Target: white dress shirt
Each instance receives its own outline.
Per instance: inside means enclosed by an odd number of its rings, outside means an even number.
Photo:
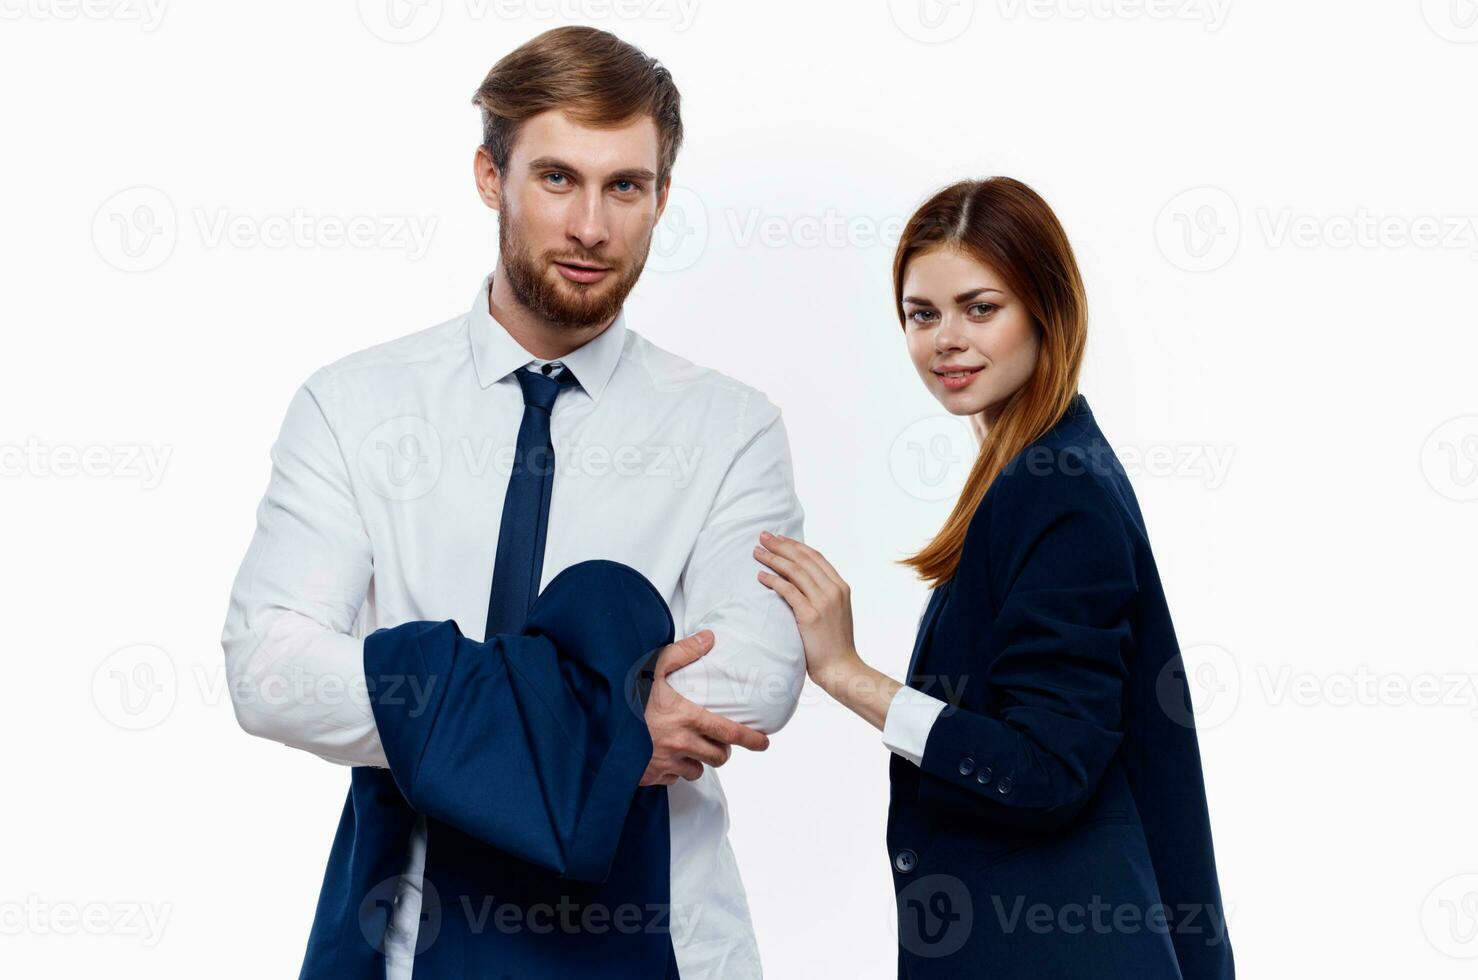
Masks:
[[[520,347],[488,311],[489,274],[467,314],[343,358],[314,372],[293,396],[272,453],[272,477],[257,512],[257,528],[233,587],[222,640],[237,718],[247,731],[346,765],[387,766],[365,687],[361,639],[374,630],[416,620],[455,620],[464,635],[482,639],[505,492],[524,405],[514,370],[539,360]],[[560,359],[579,383],[558,396],[550,420],[556,466],[541,588],[560,571],[585,559],[611,559],[644,574],[666,599],[681,638],[708,627],[716,639],[711,653],[671,676],[676,691],[720,714],[769,734],[778,731],[793,714],[805,676],[804,648],[786,602],[758,581],[753,549],[762,528],[801,539],[803,512],[794,492],[789,446],[779,411],[761,392],[661,349],[627,327],[623,311],[602,334]],[[716,771],[706,767],[701,778],[669,786],[671,841],[671,934],[683,980],[745,980],[762,974],[742,881],[727,838],[727,805]],[[409,845],[388,951],[390,977],[410,977],[426,842],[423,824]]]

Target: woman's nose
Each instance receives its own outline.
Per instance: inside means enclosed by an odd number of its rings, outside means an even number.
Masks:
[[[963,338],[963,332],[956,326],[947,321],[941,324],[935,335],[935,346],[937,351],[942,352],[958,350],[962,349],[964,345]]]

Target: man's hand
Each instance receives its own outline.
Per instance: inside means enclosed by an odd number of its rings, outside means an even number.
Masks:
[[[658,655],[645,715],[653,747],[653,755],[639,785],[672,785],[679,777],[694,781],[702,776],[704,762],[717,768],[729,760],[731,744],[762,752],[770,742],[765,734],[711,712],[678,694],[667,682],[667,675],[699,659],[712,649],[714,638],[710,630],[702,630],[694,635],[667,646]]]

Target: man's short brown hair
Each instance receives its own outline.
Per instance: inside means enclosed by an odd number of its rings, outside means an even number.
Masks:
[[[658,187],[668,179],[682,139],[679,92],[668,70],[634,46],[605,31],[583,26],[569,26],[546,31],[506,55],[491,69],[472,99],[482,112],[483,142],[500,174],[505,174],[512,146],[522,122],[542,112],[558,108],[583,125],[617,126],[643,114],[654,118],[659,136]]]

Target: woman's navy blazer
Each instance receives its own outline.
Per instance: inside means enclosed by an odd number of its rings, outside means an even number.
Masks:
[[[1187,684],[1169,612],[1136,497],[1081,393],[1055,427],[1016,456],[989,488],[969,525],[957,571],[931,594],[916,641],[907,683],[950,702],[930,730],[920,766],[893,755],[887,839],[899,914],[899,976],[915,979],[977,977],[1119,980],[1230,980],[1235,973],[1217,876],[1197,740]]]

